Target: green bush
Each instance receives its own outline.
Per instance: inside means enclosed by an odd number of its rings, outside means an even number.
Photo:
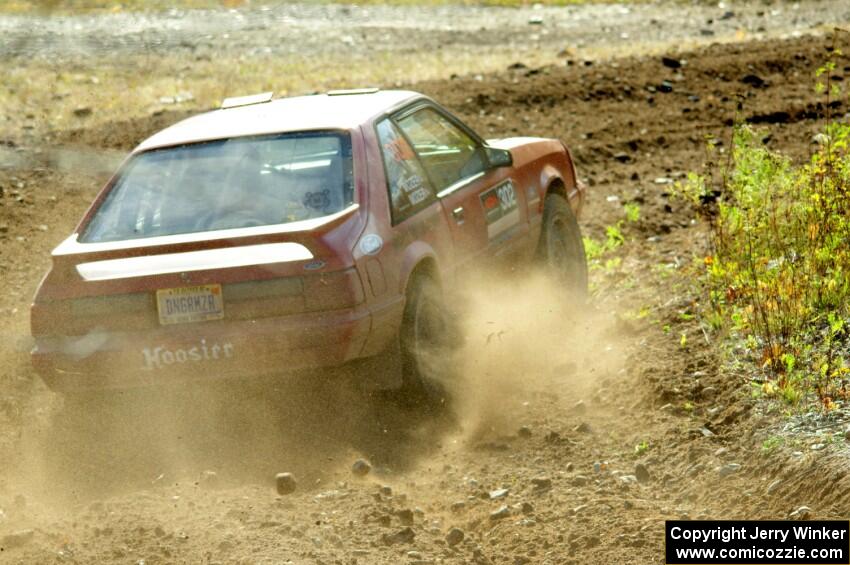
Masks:
[[[764,147],[757,132],[747,125],[736,125],[730,158],[718,182],[720,190],[711,191],[711,178],[692,174],[680,189],[710,221],[711,251],[704,259],[703,281],[710,297],[712,325],[746,339],[769,378],[763,389],[794,404],[814,395],[828,409],[835,399],[848,397],[847,330],[850,300],[850,125],[830,122],[816,138],[818,148],[808,163],[799,165]]]

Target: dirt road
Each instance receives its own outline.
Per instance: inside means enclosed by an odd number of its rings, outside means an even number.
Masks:
[[[850,479],[835,461],[847,456],[843,439],[815,451],[806,441],[768,452],[760,446],[782,420],[748,395],[745,375],[721,369],[716,344],[702,331],[688,283],[688,265],[704,253],[702,230],[683,203],[671,198],[671,181],[703,166],[706,138],[728,149],[729,126],[740,100],[742,117],[764,127],[768,146],[805,158],[823,110],[812,88],[813,72],[827,56],[825,39],[804,38],[711,47],[675,56],[681,67],[654,57],[533,68],[420,83],[416,87],[438,98],[489,137],[529,132],[568,140],[594,195],[581,224],[590,237],[604,238],[605,227],[624,219],[623,203],[639,203],[641,219],[621,225],[627,241],[591,273],[596,292],[593,313],[580,317],[541,281],[518,272],[519,282],[481,283],[473,294],[452,409],[438,416],[401,409],[342,380],[288,381],[273,390],[198,390],[127,396],[119,411],[71,407],[44,390],[25,367],[26,302],[51,246],[70,229],[97,185],[90,179],[50,166],[0,169],[3,277],[12,289],[1,298],[6,332],[19,349],[3,353],[2,451],[0,474],[0,563],[661,563],[664,518],[783,518],[803,505],[818,518],[847,518]],[[125,149],[182,113],[167,113],[58,134],[58,141],[99,150]],[[296,474],[296,493],[278,497],[271,477],[280,470]],[[350,466],[361,457],[373,465],[366,477],[354,476]],[[842,58],[834,76],[845,78],[850,62]],[[97,434],[103,444],[93,447],[82,440]]]

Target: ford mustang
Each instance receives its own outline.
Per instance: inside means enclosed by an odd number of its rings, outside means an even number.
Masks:
[[[566,290],[581,295],[587,286],[585,255],[577,220],[585,196],[566,145],[557,140],[528,137],[485,140],[439,104],[416,92],[363,89],[273,100],[271,93],[225,100],[220,109],[186,119],[142,141],[103,188],[72,234],[53,251],[51,268],[39,286],[31,308],[34,365],[51,389],[67,392],[135,387],[188,379],[258,376],[356,363],[374,363],[375,370],[397,372],[401,389],[414,396],[425,390],[424,355],[447,340],[450,292],[471,272],[501,263],[536,262],[550,270]]]

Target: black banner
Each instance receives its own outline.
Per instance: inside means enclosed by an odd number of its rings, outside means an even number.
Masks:
[[[800,565],[850,565],[850,522],[844,521],[683,521],[666,521],[665,532],[666,563],[670,565],[710,565],[714,564],[751,565],[795,564]]]

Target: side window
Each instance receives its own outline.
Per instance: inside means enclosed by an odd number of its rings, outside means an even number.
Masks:
[[[409,217],[432,203],[436,200],[435,192],[426,174],[408,142],[389,118],[377,124],[377,132],[383,155],[391,203],[393,221],[397,223]]]
[[[411,141],[425,168],[439,191],[455,183],[485,170],[486,166],[482,146],[448,119],[433,108],[426,107],[398,120],[399,126]]]

